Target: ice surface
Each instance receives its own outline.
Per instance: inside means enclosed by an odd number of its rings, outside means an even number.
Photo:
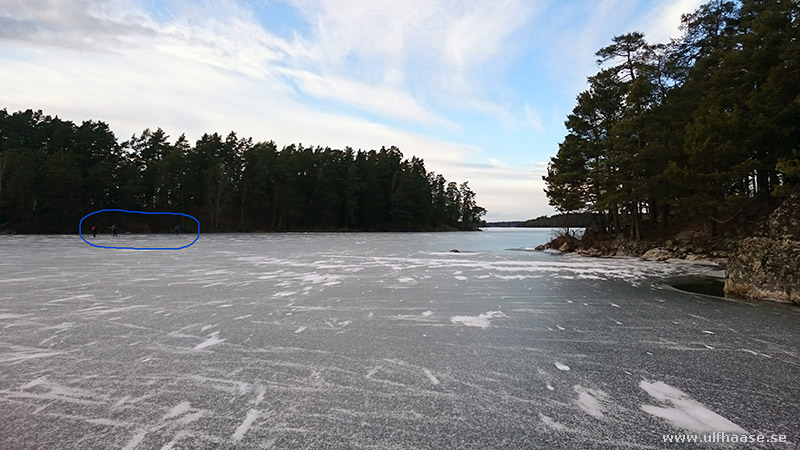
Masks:
[[[594,259],[524,250],[547,240],[549,230],[492,230],[479,233],[368,234],[291,233],[270,235],[203,235],[192,247],[179,251],[151,252],[103,250],[87,246],[75,236],[0,236],[0,448],[150,449],[183,448],[665,448],[661,434],[708,430],[784,433],[798,444],[800,410],[794,380],[800,379],[800,312],[782,305],[740,303],[673,290],[662,281],[668,277],[719,272],[718,266],[626,259]]]

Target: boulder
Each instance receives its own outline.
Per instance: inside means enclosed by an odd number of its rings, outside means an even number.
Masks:
[[[649,250],[642,254],[641,259],[652,261],[663,261],[672,258],[673,254],[668,250],[664,248],[657,247]]]
[[[566,235],[562,235],[557,237],[548,244],[548,247],[551,248],[556,249],[562,252],[572,252],[576,250],[580,241],[574,237]]]
[[[589,247],[591,248],[586,248],[579,250],[578,249],[578,253],[584,256],[593,257],[600,257],[605,256],[603,250],[600,249],[595,247]]]
[[[800,305],[800,241],[762,237],[751,237],[743,240],[738,251],[728,261],[727,272],[728,276],[724,288],[726,296],[750,299],[764,299],[795,303]]]
[[[800,196],[792,195],[770,214],[765,232],[761,235],[747,238],[741,241],[727,261],[727,277],[725,285],[726,296],[754,299],[766,299],[796,303],[800,306]]]

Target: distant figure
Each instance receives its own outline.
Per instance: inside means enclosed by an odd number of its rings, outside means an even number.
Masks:
[[[112,227],[112,235],[113,237],[117,237],[118,235],[118,227],[115,223]]]
[[[96,238],[97,232],[97,226],[95,225],[94,224],[91,228],[91,230],[93,234],[93,238]]]
[[[181,229],[180,225],[176,224],[174,227],[175,234],[178,235],[180,234]]]

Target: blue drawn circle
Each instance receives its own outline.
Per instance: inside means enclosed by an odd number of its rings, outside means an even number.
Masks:
[[[79,234],[82,240],[91,246],[99,248],[112,249],[146,250],[180,250],[189,247],[195,243],[199,238],[200,222],[194,217],[190,215],[182,213],[166,212],[147,212],[118,209],[102,209],[88,214],[81,219],[79,223]],[[197,223],[197,235],[193,241],[189,244],[184,246],[175,248],[171,247],[147,247],[143,248],[137,247],[127,247],[107,246],[97,245],[88,241],[83,237],[82,230],[82,225],[85,219],[100,212],[119,212],[139,214],[162,215],[172,215],[189,217]]]

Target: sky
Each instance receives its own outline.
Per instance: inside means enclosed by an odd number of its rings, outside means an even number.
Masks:
[[[702,5],[702,0],[125,0],[0,0],[0,107],[12,112],[31,109],[76,122],[99,120],[107,123],[121,142],[146,129],[163,128],[174,142],[182,133],[193,142],[206,133],[235,131],[240,138],[288,144],[369,150],[396,145],[406,157],[423,157],[427,169],[459,183],[468,181],[489,221],[524,220],[554,213],[543,191],[542,175],[566,133],[564,123],[588,77],[597,72],[595,52],[610,43],[613,36],[640,30],[649,42],[664,42],[679,35],[680,16]]]

